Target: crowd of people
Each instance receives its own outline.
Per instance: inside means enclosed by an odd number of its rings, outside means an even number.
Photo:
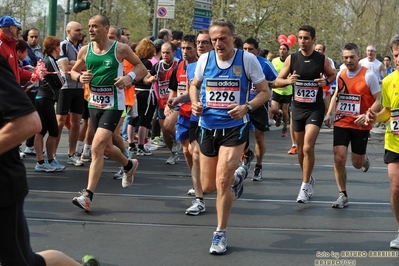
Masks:
[[[316,30],[308,25],[301,26],[297,33],[300,50],[290,53],[290,45],[280,41],[278,56],[269,60],[254,38],[239,39],[232,22],[225,18],[213,19],[208,29],[204,29],[193,35],[167,29],[160,30],[157,37],[147,37],[135,44],[130,42],[130,29],[113,26],[105,15],[95,15],[88,21],[88,36],[83,35],[83,27],[79,22],[71,21],[66,26],[67,39],[62,41],[55,36],[46,36],[41,47],[39,30],[33,28],[26,31],[25,40],[19,39],[21,25],[14,17],[6,16],[0,17],[1,67],[9,75],[2,77],[0,93],[5,106],[0,119],[1,143],[7,143],[10,123],[19,125],[29,119],[29,129],[8,145],[1,145],[1,157],[11,161],[13,166],[22,165],[21,159],[28,155],[36,155],[35,172],[57,172],[67,169],[56,159],[57,149],[64,127],[69,129],[69,140],[67,164],[79,167],[90,161],[87,186],[81,190],[80,195],[72,199],[72,203],[89,213],[106,158],[115,161],[121,168],[114,176],[126,188],[133,184],[139,156],[151,156],[156,149],[166,147],[171,153],[165,164],[175,165],[180,159],[180,151],[191,173],[193,187],[187,192],[195,198],[185,212],[188,216],[206,212],[204,194],[216,191],[217,228],[213,233],[209,254],[225,254],[227,250],[227,224],[234,200],[239,198],[243,192],[243,181],[248,177],[252,162],[256,158],[252,181],[262,181],[262,164],[266,149],[265,133],[273,126],[282,126],[281,137],[287,137],[289,124],[291,144],[288,154],[296,154],[302,171],[302,182],[295,202],[306,203],[312,198],[316,181],[312,174],[315,163],[315,144],[322,125],[333,128],[334,172],[339,195],[331,207],[341,209],[349,205],[346,183],[346,162],[350,143],[352,166],[366,173],[371,165],[367,153],[367,144],[373,123],[388,121],[385,142],[385,161],[391,183],[391,205],[398,223],[399,185],[397,179],[399,156],[398,140],[399,130],[399,103],[395,97],[399,62],[399,37],[395,36],[390,43],[395,67],[391,67],[391,56],[384,56],[384,64],[376,58],[376,49],[372,44],[367,47],[367,57],[360,60],[360,49],[355,43],[348,43],[342,49],[343,64],[337,72],[333,61],[325,55],[326,47],[316,41]],[[10,213],[16,205],[19,217],[23,216],[23,200],[27,193],[26,186],[12,202],[0,200],[1,213]],[[26,247],[23,255],[50,265],[46,253],[32,254],[29,242],[29,235],[26,230],[15,242],[22,241]],[[3,85],[12,81],[11,87],[22,95],[24,105],[13,105]],[[65,254],[54,251],[52,258],[62,261],[71,260]],[[1,265],[12,265],[6,253],[2,252],[0,258]],[[249,148],[251,130],[255,132],[255,152]],[[87,265],[100,265],[94,257],[90,256],[83,261]],[[391,248],[399,248],[399,236],[390,243]],[[26,174],[17,172],[20,182],[26,184]],[[35,79],[38,69],[45,72],[42,79]],[[26,141],[24,152],[17,147],[22,141]],[[26,221],[23,217],[19,226],[27,230]],[[9,172],[6,166],[0,166],[0,172]]]

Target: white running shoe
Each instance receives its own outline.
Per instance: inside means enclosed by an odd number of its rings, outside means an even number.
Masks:
[[[26,147],[25,151],[23,152],[27,155],[36,155],[35,149],[32,145],[32,147]]]
[[[195,196],[195,190],[196,189],[192,188],[188,190],[187,195],[194,196]]]
[[[194,200],[193,199],[191,207],[188,208],[185,213],[187,215],[194,215],[194,216],[198,215],[202,212],[205,212],[205,203],[199,199],[198,198]]]
[[[399,234],[398,234],[395,239],[390,242],[390,248],[397,249],[399,248]]]
[[[76,153],[74,154],[70,157],[68,157],[67,162],[68,165],[81,166],[85,165],[84,164],[84,162],[82,162],[78,155]]]
[[[56,171],[56,167],[55,166],[51,166],[46,160],[43,164],[36,163],[35,170],[35,172],[54,172]]]
[[[332,208],[339,208],[341,209],[348,206],[349,205],[348,200],[348,199],[345,195],[344,193],[340,192],[339,195],[338,199],[333,203]]]
[[[152,144],[151,140],[149,138],[147,142],[147,143],[144,144],[144,148],[148,149],[150,151],[154,151],[158,149],[158,147],[156,145]]]
[[[132,163],[132,168],[128,171],[124,171],[122,179],[122,187],[125,188],[129,187],[133,184],[134,180],[134,174],[139,164],[137,159],[130,159],[130,160]]]
[[[212,242],[211,246],[209,250],[209,253],[215,255],[222,255],[226,253],[227,249],[227,240],[226,233],[224,232],[219,232],[215,231],[213,234]]]
[[[179,159],[179,154],[177,153],[172,153],[168,159],[167,158],[166,164],[174,165]]]

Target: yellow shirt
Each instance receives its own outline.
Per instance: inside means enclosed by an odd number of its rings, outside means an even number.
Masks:
[[[390,74],[383,79],[382,84],[382,103],[383,107],[389,108],[392,112],[393,109],[399,108],[399,71],[396,70]],[[399,136],[392,133],[391,130],[391,119],[389,119],[386,131],[385,138],[385,149],[399,154]]]
[[[271,89],[278,94],[281,95],[292,95],[292,85],[289,85],[285,88],[287,89],[277,88],[276,88]],[[277,57],[272,60],[272,63],[277,72],[277,73],[281,73],[280,72],[284,65],[284,61],[283,63],[280,59],[280,57]]]

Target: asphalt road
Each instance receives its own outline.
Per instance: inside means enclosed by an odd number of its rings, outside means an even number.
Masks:
[[[86,213],[70,202],[87,183],[88,165],[81,167],[70,166],[62,173],[34,173],[35,158],[31,155],[24,160],[29,181],[30,193],[26,199],[25,210],[31,233],[31,243],[35,251],[47,249],[58,249],[78,260],[85,254],[92,254],[99,257],[102,265],[178,266],[183,265],[197,266],[210,265],[277,265],[281,266],[296,265],[304,266],[315,265],[398,265],[398,252],[389,248],[389,243],[397,233],[397,226],[389,206],[389,183],[386,166],[383,162],[383,133],[372,133],[372,140],[367,147],[372,165],[367,174],[355,169],[347,162],[349,207],[344,209],[332,209],[331,204],[339,197],[333,173],[332,129],[322,129],[316,145],[316,163],[313,174],[316,180],[314,197],[308,204],[300,204],[295,202],[301,183],[301,173],[296,156],[287,154],[290,144],[290,137],[282,138],[280,129],[274,129],[266,134],[267,150],[263,163],[263,182],[254,182],[248,179],[244,182],[245,189],[241,198],[234,203],[227,231],[229,249],[225,256],[209,256],[208,251],[216,224],[215,194],[209,194],[205,196],[206,212],[196,216],[188,216],[184,214],[194,198],[185,194],[192,185],[188,168],[182,159],[177,165],[165,165],[169,153],[164,149],[159,149],[151,156],[139,157],[140,162],[133,186],[123,190],[120,180],[111,178],[119,168],[113,161],[106,161],[104,170],[92,204],[92,212]],[[67,132],[63,132],[63,137],[56,157],[62,163],[66,163]]]

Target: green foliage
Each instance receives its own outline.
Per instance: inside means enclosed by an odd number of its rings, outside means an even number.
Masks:
[[[277,52],[278,48],[277,37],[281,34],[289,35],[293,34],[297,35],[297,31],[300,26],[306,24],[312,25],[316,29],[317,41],[327,45],[327,54],[335,60],[341,60],[341,47],[348,42],[355,42],[364,53],[367,44],[374,44],[380,57],[390,53],[388,45],[389,40],[398,27],[399,21],[394,19],[399,10],[399,0],[309,0],[303,1],[281,0],[213,0],[212,13],[214,18],[218,18],[224,15],[234,22],[240,38],[254,37],[259,40],[261,48]],[[110,18],[112,25],[129,28],[131,35],[131,42],[138,42],[144,37],[152,35],[154,8],[154,0],[90,0],[91,4],[90,9],[76,14],[71,13],[69,19],[79,21],[87,35],[87,25],[89,18],[100,13],[100,3],[103,3],[103,14]],[[48,0],[2,0],[0,4],[0,16],[7,14],[14,16],[23,23],[23,28],[38,27],[42,34],[45,30],[46,12],[42,7],[47,7]],[[179,29],[186,34],[195,32],[192,28],[194,9],[194,0],[175,0],[175,19],[169,20],[158,19],[158,29],[166,27],[172,30]],[[65,4],[59,0],[59,5],[57,9],[57,36],[62,38]],[[297,45],[291,49],[298,49]]]

